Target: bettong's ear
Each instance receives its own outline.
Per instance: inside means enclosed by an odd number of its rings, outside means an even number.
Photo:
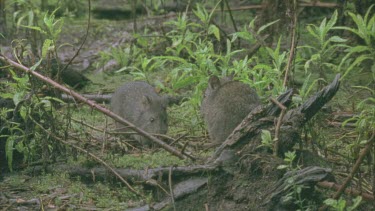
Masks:
[[[208,81],[209,88],[214,89],[218,89],[216,88],[220,87],[221,83],[219,78],[216,76],[211,76]]]
[[[152,101],[150,97],[145,95],[143,95],[142,98],[142,103],[144,106],[148,106],[152,104]]]

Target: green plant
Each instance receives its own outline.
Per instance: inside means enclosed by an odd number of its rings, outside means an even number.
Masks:
[[[311,72],[305,79],[303,83],[301,88],[299,89],[299,93],[293,96],[293,105],[296,107],[302,104],[307,98],[315,86],[315,84],[322,80],[324,80],[319,78],[314,80],[311,82],[310,83],[311,74]]]
[[[274,140],[272,139],[270,131],[266,130],[262,130],[261,136],[262,142],[261,140],[261,145],[258,147],[263,147],[263,146],[269,149],[273,149],[274,145]]]
[[[367,143],[371,136],[374,132],[375,124],[375,99],[373,96],[375,95],[375,91],[370,89],[366,87],[358,87],[358,86],[354,88],[364,89],[370,92],[371,96],[365,99],[358,103],[356,108],[360,113],[348,119],[342,123],[343,128],[348,122],[355,122],[355,132],[357,133],[356,140],[349,144],[348,147],[352,153],[352,156],[356,159],[358,155],[360,147],[363,147]]]
[[[311,24],[310,23],[307,27],[308,34],[311,36],[312,44],[299,47],[306,51],[310,51],[310,57],[306,59],[305,66],[305,71],[318,74],[321,79],[326,79],[326,73],[331,72],[330,70],[336,71],[338,69],[336,64],[332,60],[341,48],[346,48],[347,46],[342,44],[348,40],[342,38],[338,36],[330,36],[331,30],[335,29],[334,25],[336,24],[337,18],[337,11],[335,11],[328,22],[325,17],[319,26]]]
[[[6,116],[9,111],[15,114],[14,109],[2,109],[1,115],[2,123],[3,121],[2,129],[5,128],[9,130],[9,135],[0,135],[5,138],[6,138],[5,151],[10,171],[12,171],[13,158],[14,150],[16,149],[20,152],[24,152],[25,148],[22,143],[25,139],[25,135],[24,128],[21,128],[21,123],[17,122],[12,119],[7,120]],[[0,96],[4,98],[12,99],[15,105],[18,105],[19,103],[23,104],[24,99],[30,89],[29,84],[29,77],[26,75],[22,76],[18,76],[14,71],[10,70],[11,75],[15,82],[7,82],[8,87],[7,92],[3,92]],[[27,117],[28,112],[26,107],[21,106],[18,111],[24,122]]]
[[[232,61],[235,55],[244,50],[237,50],[230,52],[226,52],[229,58],[225,58],[223,63],[228,63],[228,74],[233,73],[235,74],[237,79],[252,86],[260,96],[279,94],[283,89],[281,80],[280,80],[286,60],[286,52],[280,52],[280,45],[282,41],[281,36],[274,51],[271,47],[262,46],[257,54],[251,57],[246,56],[245,58],[238,60],[234,59],[231,65],[228,61]],[[239,38],[243,39],[250,45],[254,45],[257,41],[256,37],[261,37],[266,29],[279,21],[279,20],[271,22],[259,27],[259,29],[255,30],[255,23],[256,17],[249,24],[240,31],[233,34],[232,37],[231,42],[227,44],[227,49],[231,49],[231,43],[233,43]],[[266,90],[269,90],[273,93],[266,93]],[[273,89],[269,89],[270,85],[272,85]],[[271,60],[272,66],[270,63]]]
[[[59,48],[56,44],[57,40],[58,40],[62,30],[62,28],[64,24],[64,19],[62,18],[55,19],[55,14],[58,9],[55,9],[49,16],[47,11],[45,14],[43,20],[44,27],[29,25],[20,25],[23,26],[23,27],[38,31],[40,33],[48,37],[44,40],[42,48],[42,59],[47,57],[47,55],[51,50],[55,56],[57,57],[57,49]],[[41,61],[40,60],[37,64],[39,63],[39,65]]]
[[[356,209],[360,204],[362,200],[362,198],[363,197],[359,196],[353,199],[353,203],[351,206],[347,206],[346,204],[346,200],[345,200],[341,198],[337,200],[331,199],[326,199],[323,203],[331,207],[336,211],[351,211],[356,210]]]
[[[251,75],[254,79],[254,86],[260,95],[265,95],[264,90],[269,90],[272,92],[266,94],[276,95],[284,91],[285,87],[283,87],[281,78],[287,61],[286,53],[285,51],[281,52],[280,47],[282,40],[280,36],[276,48],[273,50],[272,48],[266,47],[264,49],[260,49],[260,54],[264,53],[265,56],[260,55],[257,62],[257,65],[254,66],[251,72]],[[267,60],[272,61],[272,65],[268,64]],[[269,86],[273,86],[270,90]],[[267,61],[263,61],[264,58]]]
[[[302,197],[302,193],[303,189],[307,188],[305,185],[296,183],[296,177],[294,176],[290,176],[292,177],[287,178],[285,182],[289,184],[286,187],[290,188],[290,190],[286,196],[281,199],[285,202],[290,201],[292,202],[299,207],[299,210],[308,210],[309,206],[305,204],[305,200]],[[284,162],[285,160],[286,164],[278,166],[278,169],[286,169],[290,172],[295,172],[301,168],[298,166],[294,166],[294,161],[296,157],[296,153],[294,152],[286,152],[285,155]]]
[[[298,169],[293,166],[293,162],[296,157],[296,153],[295,152],[291,152],[289,151],[285,153],[285,157],[284,160],[286,163],[286,164],[278,166],[278,169],[296,170]]]
[[[375,5],[372,5],[367,11],[364,17],[360,15],[350,12],[348,13],[354,22],[357,28],[353,28],[341,26],[342,27],[336,27],[336,29],[341,29],[349,31],[353,33],[363,40],[365,44],[361,44],[351,47],[346,50],[347,54],[343,57],[341,62],[339,66],[340,71],[343,67],[352,56],[356,54],[359,54],[345,71],[342,77],[343,78],[349,73],[356,67],[362,64],[367,60],[371,62],[372,66],[370,67],[372,72],[375,73],[375,15],[370,16],[371,11]]]
[[[13,81],[9,81],[5,83],[1,82],[4,86],[6,91],[1,94],[2,98],[12,99],[14,103],[15,108],[6,111],[2,109],[1,115],[4,120],[4,124],[2,124],[2,128],[5,128],[9,130],[9,135],[2,136],[6,138],[5,151],[10,171],[12,171],[14,154],[14,150],[16,150],[23,155],[24,162],[28,161],[31,158],[35,158],[39,156],[38,150],[40,150],[40,141],[47,138],[44,136],[39,136],[39,131],[32,122],[36,119],[45,124],[48,122],[49,126],[51,126],[48,117],[51,117],[51,113],[53,110],[52,102],[63,103],[61,100],[49,96],[36,98],[31,90],[36,88],[31,85],[33,83],[27,74],[16,74],[11,68],[9,71],[12,77]],[[7,119],[6,116],[10,110],[13,114],[13,119]]]

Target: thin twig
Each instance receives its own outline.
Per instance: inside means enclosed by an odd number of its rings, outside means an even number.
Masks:
[[[283,87],[287,87],[286,86],[288,80],[288,76],[292,65],[292,63],[294,60],[295,51],[296,47],[296,38],[295,40],[296,34],[297,16],[296,8],[297,3],[294,1],[293,0],[293,5],[292,16],[293,14],[292,23],[292,33],[291,42],[290,53],[288,61],[286,68],[283,84]]]
[[[87,26],[86,33],[80,46],[73,57],[72,57],[68,63],[60,72],[62,72],[67,69],[67,68],[73,61],[78,55],[84,44],[85,43],[88,36],[90,26],[91,14],[91,0],[88,0],[88,21]]]
[[[176,211],[176,207],[175,202],[173,190],[172,177],[173,167],[172,165],[169,169],[168,180],[170,192],[171,201],[173,205],[174,211]]]
[[[287,108],[275,99],[274,98],[270,98],[270,102],[271,101],[277,105],[281,110],[281,112],[276,125],[275,130],[274,147],[274,155],[277,156],[279,149],[279,135],[282,121],[286,112]]]
[[[228,0],[224,0],[229,13],[229,15],[231,19],[233,26],[235,30],[235,32],[238,32],[238,28],[237,27],[234,19],[233,16],[231,9],[229,5]],[[238,40],[238,46],[242,45],[241,44],[240,42],[242,41],[239,39]]]

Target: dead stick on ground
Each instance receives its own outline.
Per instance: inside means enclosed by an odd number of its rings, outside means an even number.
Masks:
[[[372,147],[375,139],[375,130],[374,130],[371,137],[368,141],[365,148],[363,150],[356,161],[355,165],[354,165],[352,170],[344,182],[340,187],[340,189],[336,192],[332,198],[334,199],[338,199],[342,194],[343,193],[350,182],[354,177],[355,174],[358,170],[364,158],[368,153]],[[327,205],[324,205],[318,210],[323,211],[328,209]]]
[[[31,69],[13,61],[6,57],[0,54],[0,60],[5,62],[16,68],[24,71],[49,84],[67,94],[71,95],[76,99],[90,106],[94,109],[109,116],[118,122],[128,126],[129,128],[152,141],[172,154],[182,159],[184,159],[187,157],[194,160],[195,158],[189,155],[184,155],[182,154],[174,148],[170,146],[143,130],[135,126],[135,125],[119,116],[114,113],[106,108],[103,107],[73,91],[63,86],[47,77],[42,75],[36,71],[32,71]]]

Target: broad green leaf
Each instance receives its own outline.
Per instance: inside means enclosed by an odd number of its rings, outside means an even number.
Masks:
[[[357,28],[357,35],[361,37],[362,39],[366,40],[366,33],[367,29],[366,25],[364,21],[360,15],[356,15],[352,13],[349,12],[349,16],[350,15],[357,26],[358,30]]]
[[[336,9],[331,17],[332,18],[328,21],[325,31],[326,29],[325,33],[326,33],[330,30],[331,30],[332,27],[336,24],[337,18],[337,10]]]
[[[206,23],[206,22],[208,19],[208,15],[206,10],[204,8],[203,10],[200,4],[197,4],[197,9],[192,11],[194,12],[193,13],[204,23]]]
[[[27,112],[28,114],[27,109],[27,107],[26,109],[23,105],[19,111],[20,115],[24,121],[25,120],[27,119]]]
[[[19,105],[17,104],[23,99],[24,93],[20,92],[18,92],[14,94],[13,97],[13,101],[15,105]]]
[[[42,51],[42,58],[46,58],[47,54],[49,50],[49,48],[51,45],[52,43],[53,45],[53,41],[49,39],[46,39],[43,44]]]
[[[208,29],[208,34],[213,34],[216,38],[219,42],[220,40],[220,32],[218,27],[214,25],[210,25]]]
[[[320,25],[318,29],[319,37],[320,44],[322,45],[324,38],[326,34],[326,23],[327,19],[325,18],[324,18]]]
[[[48,30],[50,30],[51,32],[52,28],[53,23],[51,22],[54,20],[51,20],[51,16],[48,16],[48,11],[45,15],[43,20],[45,25],[47,26]]]
[[[265,142],[263,143],[268,143],[268,144],[272,143],[272,139],[270,131],[266,130],[262,130],[261,136],[262,142],[262,143]]]
[[[310,35],[311,35],[317,39],[318,41],[320,39],[319,36],[312,27],[317,28],[313,25],[308,25],[307,28],[308,31]]]

